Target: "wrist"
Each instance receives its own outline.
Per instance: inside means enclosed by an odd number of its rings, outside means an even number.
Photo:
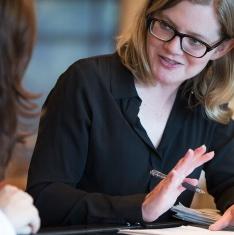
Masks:
[[[154,210],[152,205],[150,205],[146,202],[144,201],[142,204],[141,210],[142,212],[142,218],[144,222],[152,222],[156,220],[160,215]]]

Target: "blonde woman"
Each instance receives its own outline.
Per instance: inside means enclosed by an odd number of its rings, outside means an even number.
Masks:
[[[39,209],[43,225],[115,223],[119,224],[158,221],[167,221],[171,219],[171,208],[176,201],[180,201],[186,206],[190,205],[194,192],[185,189],[181,184],[185,182],[196,185],[202,169],[205,170],[209,192],[215,197],[217,206],[224,214],[221,220],[209,228],[213,230],[221,229],[234,223],[234,123],[231,119],[232,112],[227,105],[234,93],[234,56],[233,52],[234,20],[234,0],[153,0],[146,3],[128,35],[122,35],[118,41],[116,54],[84,59],[75,63],[61,76],[44,105],[44,114],[41,120],[38,138],[32,160],[29,173],[28,190],[34,198]],[[151,169],[156,169],[168,175],[163,181],[150,176]]]

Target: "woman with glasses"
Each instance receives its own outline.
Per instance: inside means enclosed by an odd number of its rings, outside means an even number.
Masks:
[[[189,207],[195,192],[186,189],[185,184],[196,185],[202,169],[205,170],[209,192],[215,197],[216,205],[224,214],[218,222],[209,228],[215,231],[234,223],[234,124],[231,120],[232,111],[227,105],[234,93],[234,54],[233,49],[234,23],[234,7],[233,0],[153,0],[147,1],[138,18],[133,24],[132,30],[118,39],[116,54],[95,57],[81,60],[73,64],[60,78],[45,103],[40,125],[38,138],[29,171],[28,190],[34,198],[41,215],[43,225],[115,223],[124,224],[134,224],[139,222],[168,221],[171,217],[170,208],[178,201]],[[149,174],[155,169],[167,175],[161,181]]]

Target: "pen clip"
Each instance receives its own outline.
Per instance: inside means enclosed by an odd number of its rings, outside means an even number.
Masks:
[[[166,177],[166,175],[154,169],[150,171],[150,174],[153,176],[155,176],[161,179],[165,179]]]

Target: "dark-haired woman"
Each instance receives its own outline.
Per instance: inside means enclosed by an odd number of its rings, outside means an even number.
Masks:
[[[0,180],[2,181],[0,185],[0,233],[6,235],[37,233],[40,226],[40,221],[37,209],[34,206],[32,196],[13,186],[4,184],[4,176],[5,170],[10,160],[12,151],[16,143],[22,140],[23,135],[19,133],[20,128],[19,119],[25,117],[29,117],[33,115],[34,105],[31,100],[36,97],[25,90],[22,86],[22,79],[30,58],[35,38],[35,23],[34,2],[31,0],[0,0],[0,76],[0,144],[1,148],[0,155]]]

